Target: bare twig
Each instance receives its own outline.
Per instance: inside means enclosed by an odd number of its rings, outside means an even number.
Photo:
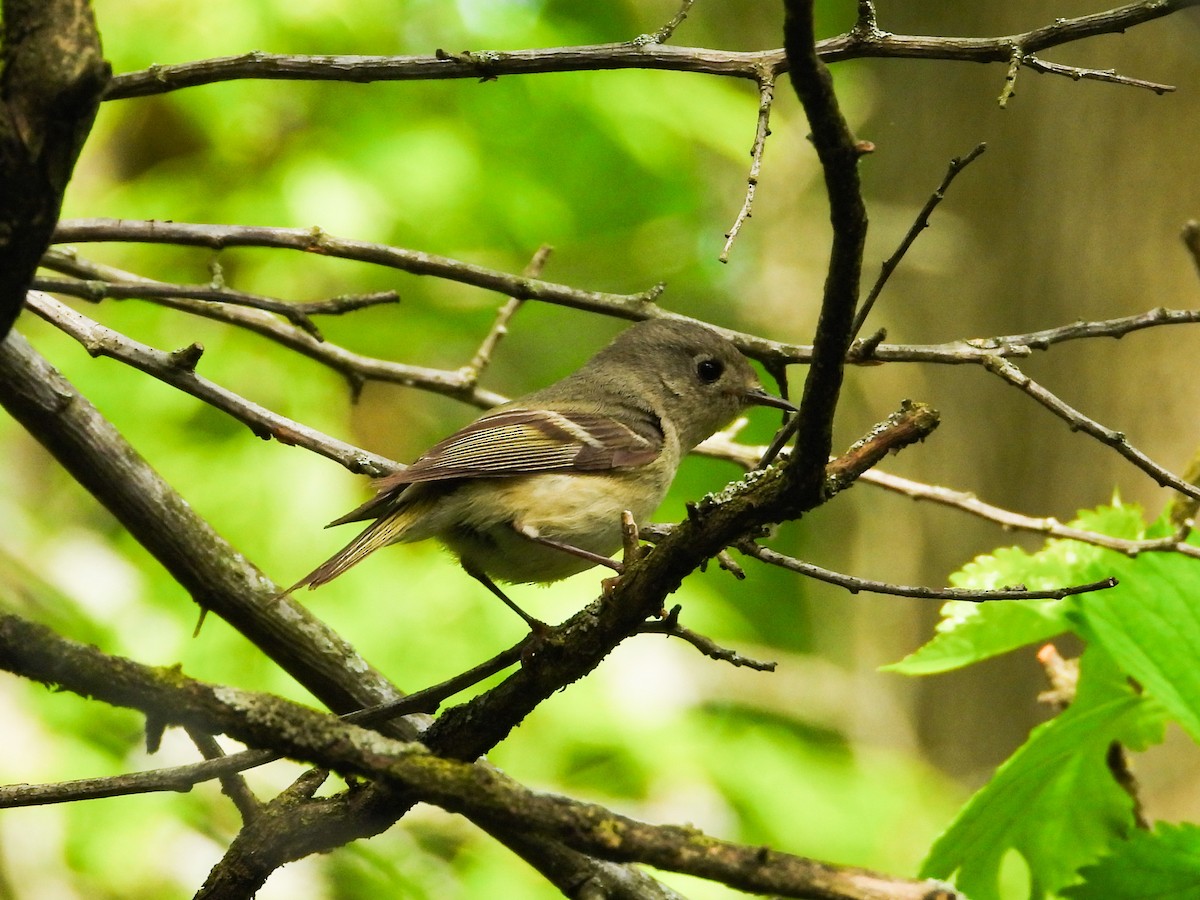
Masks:
[[[1064,524],[1052,517],[1033,517],[1014,512],[980,501],[974,494],[919,482],[875,469],[863,475],[860,480],[906,496],[959,510],[994,523],[1005,529],[1041,534],[1049,538],[1073,540],[1115,551],[1131,557],[1150,552],[1173,552],[1200,560],[1200,547],[1186,543],[1176,535],[1161,538],[1138,540],[1124,539],[1072,527]]]
[[[736,667],[745,667],[758,671],[774,672],[778,664],[773,661],[761,661],[745,656],[734,650],[722,647],[709,638],[681,625],[678,620],[681,606],[676,604],[663,619],[656,621],[648,621],[638,628],[638,634],[661,634],[671,637],[676,637],[686,641],[706,656],[719,661],[727,662]]]
[[[37,785],[23,784],[0,786],[0,809],[64,803],[144,793],[171,791],[187,792],[196,784],[224,777],[280,759],[280,755],[270,750],[250,750],[190,764],[122,775]]]
[[[109,219],[64,219],[55,230],[54,243],[129,241],[197,246],[218,250],[234,247],[273,247],[377,264],[419,275],[431,275],[524,299],[541,299],[581,309],[593,309],[598,301],[610,313],[632,319],[644,318],[654,312],[647,309],[662,292],[661,285],[636,294],[623,295],[583,290],[494,270],[442,256],[330,235],[319,229],[304,229]]]
[[[929,225],[929,217],[938,204],[944,200],[946,192],[957,175],[986,150],[986,143],[980,143],[963,157],[952,158],[946,173],[938,187],[926,202],[895,252],[882,263],[878,278],[858,310],[853,327],[853,332],[856,336],[862,329],[880,293],[893,272],[918,236]]]
[[[366,381],[377,381],[404,385],[455,398],[480,408],[489,408],[503,402],[506,398],[496,393],[472,386],[461,371],[450,371],[409,365],[360,355],[334,344],[317,340],[282,323],[274,316],[255,310],[157,295],[146,298],[155,304],[243,328],[297,352],[341,374],[351,386],[352,393],[356,396]],[[119,269],[80,258],[72,252],[51,249],[42,259],[45,267],[93,280],[140,281],[139,277]]]
[[[1125,435],[1097,423],[1069,405],[1026,375],[1013,364],[998,357],[992,357],[984,360],[984,367],[1019,389],[1069,424],[1072,429],[1082,431],[1107,445],[1148,475],[1161,486],[1170,487],[1189,497],[1200,499],[1200,487],[1193,485],[1156,463],[1129,443]]]
[[[1143,329],[1172,325],[1200,323],[1200,309],[1168,309],[1160,307],[1138,314],[1097,321],[1082,321],[1030,333],[971,339],[966,342],[971,348],[983,351],[996,350],[998,355],[1020,355],[1000,352],[1017,347],[1024,347],[1035,350],[1044,350],[1055,344],[1080,339],[1107,338],[1119,339],[1127,334]]]
[[[320,331],[310,317],[315,314],[337,315],[376,305],[400,302],[395,290],[356,295],[345,295],[321,301],[290,302],[211,285],[184,285],[146,280],[124,281],[62,279],[39,277],[34,279],[31,288],[45,292],[72,296],[92,302],[99,302],[105,299],[152,299],[156,297],[177,297],[242,306],[276,313],[315,338],[322,340]]]
[[[436,685],[409,694],[402,698],[375,705],[343,716],[344,721],[362,725],[372,725],[415,712],[434,713],[442,702],[451,697],[520,661],[522,653],[534,637],[528,635],[516,644],[488,660]]]
[[[230,799],[241,815],[243,822],[252,821],[261,814],[261,804],[255,796],[242,776],[235,772],[226,772],[218,776],[223,791]],[[206,760],[217,760],[229,758],[212,735],[193,727],[185,727],[186,732]]]
[[[1016,79],[1024,57],[1023,48],[1019,42],[1014,42],[1011,46],[1008,64],[1001,92],[997,101],[1000,108],[1007,108],[1008,102],[1015,94]]]
[[[764,69],[758,82],[760,96],[755,137],[752,145],[751,156],[751,165],[747,181],[747,189],[743,204],[732,226],[725,236],[726,241],[718,258],[720,262],[727,263],[732,246],[745,220],[751,217],[753,204],[760,174],[766,139],[770,135],[769,120],[774,98],[775,75],[771,71]]]
[[[461,371],[469,381],[476,382],[490,362],[491,357],[500,341],[508,332],[508,324],[524,302],[522,298],[511,297],[499,310],[491,328],[470,363]],[[539,247],[523,271],[526,277],[540,277],[553,248],[549,245],[544,244]]]
[[[33,312],[80,342],[91,355],[116,359],[177,388],[221,410],[246,425],[259,438],[277,440],[286,445],[298,446],[333,460],[353,472],[379,477],[399,470],[399,464],[321,433],[305,425],[272,412],[196,374],[193,368],[200,351],[182,358],[178,354],[166,353],[135,341],[86,317],[46,294],[29,292],[26,303]]]
[[[853,593],[865,592],[922,599],[945,601],[991,602],[995,601],[1060,599],[1067,596],[1107,589],[1117,585],[1117,580],[1111,577],[1092,583],[1042,590],[1030,590],[1022,586],[1007,587],[999,590],[980,590],[956,588],[934,588],[923,586],[908,586],[859,578],[832,571],[785,555],[761,546],[752,540],[745,539],[734,544],[737,549],[763,562],[828,583],[842,587]]]
[[[652,34],[643,35],[633,43],[649,43],[662,44],[671,38],[676,30],[686,18],[695,0],[682,0],[681,7],[673,17],[663,26]]]
[[[254,311],[159,296],[152,302],[252,330],[342,373],[353,383],[376,380],[409,385],[460,399],[484,409],[504,401],[500,395],[473,388],[461,373],[411,366],[360,356],[337,346],[319,342],[282,325],[272,316],[256,315]],[[1103,337],[1117,338],[1143,328],[1200,323],[1200,310],[1158,308],[1138,315],[1088,322],[1080,322],[1032,333],[958,340],[941,344],[880,344],[867,355],[857,345],[847,361],[959,364],[978,364],[987,356],[1021,358],[1060,342]],[[717,328],[750,357],[770,364],[803,364],[812,360],[812,346],[771,341],[756,335]],[[43,259],[44,266],[88,279],[133,281],[139,276],[77,257],[71,250],[50,250]],[[631,312],[629,300],[643,295],[595,295],[590,302],[564,304],[622,318],[666,317],[692,321],[682,316],[675,316],[648,302],[637,312]],[[126,237],[102,227],[112,240],[139,240],[140,226]],[[552,295],[537,298],[552,303],[562,302]],[[183,226],[202,229],[209,226]],[[614,297],[612,304],[603,298]]]
[[[1093,80],[1136,87],[1150,90],[1159,95],[1176,91],[1176,86],[1120,75],[1112,69],[1096,69],[1072,66],[1044,61],[1033,55],[1025,55],[1022,60],[1022,66],[1039,73],[1046,73],[1066,76],[1074,80]]]
[[[982,502],[973,494],[909,479],[874,468],[861,474],[858,480],[911,498],[955,509],[993,523],[1006,530],[1022,531],[1059,539],[1073,540],[1115,551],[1131,557],[1150,552],[1173,552],[1200,560],[1200,546],[1185,543],[1187,531],[1162,538],[1135,540],[1118,538],[1065,525],[1052,517],[1032,517]],[[698,453],[732,462],[746,469],[755,468],[767,448],[740,444],[719,435],[705,441],[697,449]],[[654,536],[661,525],[653,530],[643,528],[643,537]]]

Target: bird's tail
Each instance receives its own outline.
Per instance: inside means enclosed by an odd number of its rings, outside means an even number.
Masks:
[[[283,593],[287,595],[305,586],[313,589],[332,580],[381,547],[400,541],[421,513],[419,507],[404,507],[376,520],[341,550]]]

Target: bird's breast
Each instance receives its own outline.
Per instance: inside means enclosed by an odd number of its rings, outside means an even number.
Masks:
[[[637,523],[645,522],[660,503],[668,487],[646,473],[626,471],[609,474],[548,473],[493,480],[478,479],[464,484],[455,492],[454,502],[463,504],[454,518],[459,526],[438,536],[467,563],[502,581],[518,583],[557,581],[592,567],[592,562],[526,539],[517,529],[531,529],[542,537],[605,556],[615,553],[622,545],[622,512],[631,510]]]

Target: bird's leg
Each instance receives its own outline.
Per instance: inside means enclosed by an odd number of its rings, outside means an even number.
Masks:
[[[541,635],[549,630],[549,626],[540,620],[528,614],[509,598],[505,594],[485,573],[463,563],[464,571],[482,584],[506,605],[523,619],[535,635]]]
[[[513,527],[520,535],[533,542],[556,549],[598,565],[602,565],[614,570],[619,574],[625,569],[621,563],[600,554],[580,548],[571,544],[542,536],[535,528],[517,523],[513,523]]]

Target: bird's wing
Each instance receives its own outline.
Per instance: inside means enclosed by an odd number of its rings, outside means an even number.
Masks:
[[[656,459],[663,448],[663,435],[657,422],[639,430],[601,414],[517,408],[486,415],[441,441],[404,470],[377,480],[374,484],[378,495],[330,525],[364,520],[380,515],[409,484],[464,478],[496,478],[555,471],[599,472],[643,465]]]

